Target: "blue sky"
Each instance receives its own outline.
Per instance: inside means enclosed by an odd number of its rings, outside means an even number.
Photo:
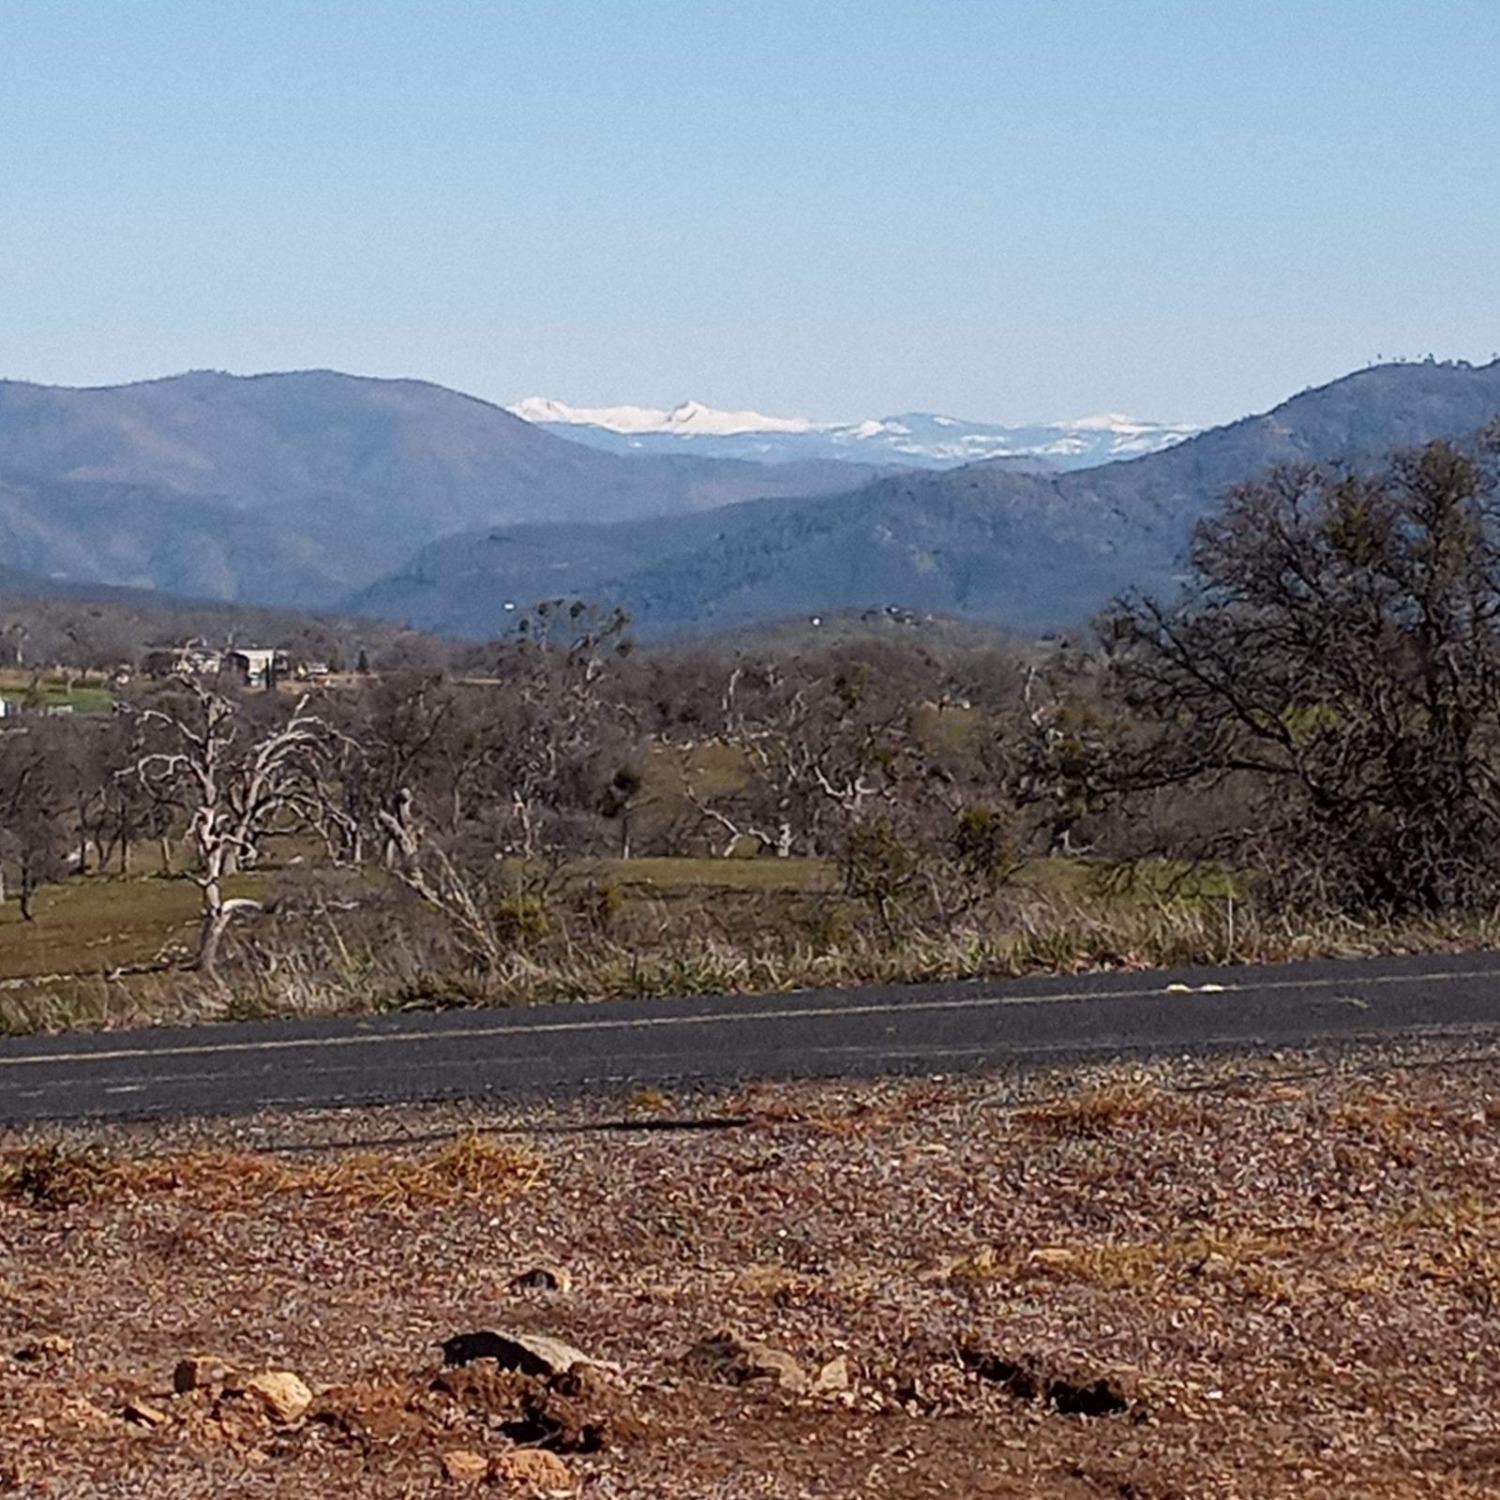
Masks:
[[[285,3],[281,0],[0,0],[0,375],[87,385],[210,366],[241,371],[318,366],[429,378],[499,400],[540,392],[576,403],[701,401],[835,419],[919,408],[1017,422],[1115,409],[1167,420],[1225,420],[1385,355],[1487,358],[1500,347],[1500,3],[1417,0],[1055,3],[571,0],[548,3]]]

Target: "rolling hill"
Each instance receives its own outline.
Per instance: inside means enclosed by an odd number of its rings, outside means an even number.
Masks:
[[[207,371],[110,388],[76,389],[0,381],[0,563],[61,582],[120,585],[204,598],[323,607],[358,589],[441,535],[499,523],[594,522],[692,512],[759,495],[827,493],[878,471],[830,461],[768,466],[734,459],[608,454],[557,437],[489,403],[423,382],[312,371],[239,377]]]
[[[977,464],[949,471],[904,472],[882,477],[852,492],[819,497],[767,498],[702,514],[615,524],[491,527],[441,540],[348,602],[350,608],[442,631],[487,635],[504,625],[506,603],[568,593],[625,605],[645,635],[727,627],[802,614],[893,604],[1034,631],[1076,626],[1127,586],[1170,588],[1193,524],[1227,487],[1283,462],[1356,458],[1441,437],[1466,438],[1500,412],[1499,361],[1482,367],[1433,363],[1380,366],[1305,392],[1274,408],[1136,460],[1062,474],[1015,473],[1003,465]]]

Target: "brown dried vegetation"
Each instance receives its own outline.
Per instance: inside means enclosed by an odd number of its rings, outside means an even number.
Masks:
[[[1439,1497],[1474,1500],[1500,1486],[1500,1054],[1407,1052],[974,1080],[749,1089],[737,1097],[656,1101],[675,1118],[703,1110],[746,1122],[716,1131],[608,1131],[599,1105],[495,1115],[482,1136],[445,1109],[64,1134],[10,1144],[0,1202],[0,1478],[24,1496],[404,1495],[561,1489],[599,1496],[1048,1496]],[[551,1334],[618,1368],[524,1375],[489,1357],[445,1368],[437,1345],[462,1330],[502,1326]],[[699,1371],[688,1353],[728,1328],[797,1379],[724,1380]],[[284,1421],[247,1395],[255,1371],[296,1371],[314,1393],[305,1413]],[[354,1128],[381,1139],[459,1128],[458,1146],[347,1146]],[[518,1272],[566,1264],[569,1281],[544,1292],[517,1286]],[[177,1362],[202,1350],[199,1381],[175,1379]]]
[[[470,1195],[497,1203],[536,1184],[541,1166],[530,1153],[501,1145],[476,1134],[466,1134],[424,1157],[404,1158],[369,1152],[345,1152],[332,1159],[298,1163],[259,1153],[205,1150],[132,1158],[53,1142],[0,1154],[0,1199],[40,1209],[58,1209],[97,1202],[175,1196],[209,1209],[257,1202],[277,1194],[353,1208],[397,1209],[450,1204]]]

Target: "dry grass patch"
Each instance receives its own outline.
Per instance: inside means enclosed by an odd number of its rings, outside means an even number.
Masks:
[[[1420,1131],[1453,1126],[1460,1123],[1453,1118],[1451,1112],[1429,1101],[1418,1101],[1383,1092],[1372,1092],[1354,1097],[1335,1106],[1329,1113],[1330,1124],[1337,1130],[1373,1134],[1389,1141],[1404,1142]]]
[[[1437,1231],[1446,1236],[1456,1238],[1470,1233],[1493,1234],[1500,1233],[1496,1220],[1500,1213],[1495,1204],[1471,1190],[1455,1196],[1425,1199],[1413,1208],[1402,1210],[1394,1219],[1394,1228],[1406,1231]]]
[[[1283,1295],[1283,1282],[1271,1273],[1273,1261],[1285,1258],[1294,1248],[1290,1241],[1278,1236],[1246,1234],[1218,1234],[1210,1232],[1170,1240],[1096,1244],[1077,1248],[1048,1248],[1031,1252],[1022,1262],[1022,1274],[1043,1278],[1084,1282],[1112,1291],[1158,1291],[1169,1284],[1190,1281],[1233,1282],[1256,1295]]]
[[[1192,1124],[1200,1118],[1200,1110],[1179,1096],[1144,1081],[1126,1080],[1047,1100],[1015,1110],[1013,1118],[1025,1126],[1057,1138],[1098,1138],[1126,1130],[1150,1128],[1169,1128]]]
[[[1171,1287],[1191,1283],[1229,1285],[1253,1296],[1288,1301],[1291,1289],[1275,1265],[1295,1252],[1295,1243],[1286,1236],[1206,1233],[1171,1239],[1042,1247],[1006,1252],[987,1245],[946,1266],[941,1278],[950,1284],[973,1287],[1000,1282],[1046,1281],[1079,1283],[1114,1292],[1143,1292],[1159,1297]]]
[[[236,931],[220,984],[178,966],[193,945],[197,891],[188,879],[84,876],[39,892],[35,924],[0,911],[0,1034],[292,1015],[364,1013],[415,1006],[497,1005],[706,993],[765,994],[820,987],[932,982],[1380,953],[1458,950],[1500,946],[1500,912],[1453,920],[1396,923],[1277,918],[1225,900],[1219,884],[1182,887],[1183,871],[1147,865],[1130,872],[1076,860],[1044,860],[957,922],[936,921],[918,905],[901,909],[892,928],[843,893],[835,868],[814,860],[651,858],[578,862],[548,884],[533,924],[519,923],[501,964],[483,976],[467,965],[438,920],[408,908],[376,872],[348,879],[325,869],[270,867],[235,879],[232,895],[271,899],[275,912]],[[542,874],[515,867],[518,882]]]
[[[137,1158],[57,1145],[27,1147],[0,1157],[0,1202],[36,1209],[58,1209],[79,1205],[177,1195],[216,1209],[251,1207],[277,1196],[295,1197],[357,1209],[391,1211],[451,1203],[470,1197],[498,1202],[529,1190],[541,1179],[541,1164],[531,1153],[469,1133],[431,1153],[415,1157],[352,1151],[319,1162],[288,1162],[266,1153],[203,1151]]]
[[[726,1101],[726,1112],[746,1119],[765,1129],[788,1125],[802,1126],[811,1134],[837,1137],[873,1134],[931,1118],[943,1103],[943,1089],[920,1085],[906,1085],[877,1104],[867,1099],[831,1097],[814,1103],[790,1098],[785,1089],[773,1084],[756,1083],[745,1087]]]
[[[1453,1285],[1486,1316],[1500,1308],[1500,1206],[1472,1191],[1448,1197],[1429,1199],[1394,1216],[1391,1235],[1407,1275],[1417,1280]]]
[[[673,1109],[674,1101],[670,1094],[659,1088],[644,1086],[633,1089],[624,1100],[627,1110],[633,1113],[647,1115],[665,1115]]]

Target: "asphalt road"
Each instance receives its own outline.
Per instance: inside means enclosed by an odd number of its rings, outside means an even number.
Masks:
[[[1096,1058],[1192,1054],[1404,1039],[1500,1038],[1500,953],[1451,956],[877,988],[767,996],[408,1014],[358,1020],[221,1025],[16,1039],[0,1043],[0,1125],[60,1119],[163,1117],[488,1096],[557,1095],[630,1086],[909,1073],[929,1074]]]

